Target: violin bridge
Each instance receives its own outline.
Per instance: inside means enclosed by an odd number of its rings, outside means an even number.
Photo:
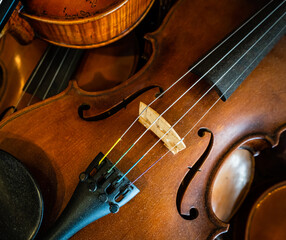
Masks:
[[[143,113],[142,114],[139,118],[139,122],[144,126],[147,128],[151,127],[150,128],[151,131],[160,138],[162,138],[162,142],[163,141],[165,146],[174,154],[175,154],[182,150],[186,148],[186,146],[180,137],[172,127],[162,116],[157,120],[155,124],[151,124],[160,116],[156,111],[149,107],[142,113],[142,111],[148,106],[142,102],[140,102],[139,109],[139,114]],[[165,136],[163,135],[171,128],[172,128]]]

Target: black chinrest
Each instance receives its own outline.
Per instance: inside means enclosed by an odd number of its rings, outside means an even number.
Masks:
[[[36,183],[28,171],[15,157],[4,151],[0,150],[0,240],[20,239],[24,240],[29,239],[33,239],[37,233],[41,223],[43,215],[43,201],[42,196]]]

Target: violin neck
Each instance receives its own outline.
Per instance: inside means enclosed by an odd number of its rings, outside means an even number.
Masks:
[[[236,30],[227,37],[203,58],[199,63],[192,71],[192,72],[205,79],[210,84],[215,86],[222,100],[227,100],[236,89],[272,48],[285,33],[286,27],[286,21],[285,14],[286,6],[285,1],[271,1],[243,24],[243,25]]]
[[[0,32],[1,32],[8,20],[14,10],[19,2],[19,0],[0,0]]]

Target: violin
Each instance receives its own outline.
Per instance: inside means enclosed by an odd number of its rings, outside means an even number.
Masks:
[[[36,40],[31,44],[27,45],[22,45],[17,42],[10,34],[7,34],[0,39],[0,77],[1,81],[0,92],[0,112],[2,113],[8,107],[15,105],[22,93],[22,89],[30,75],[32,74],[33,70],[37,64],[40,60],[47,46],[47,44],[42,41]]]
[[[155,0],[122,0],[116,1],[112,0],[99,2],[94,0],[81,2],[75,1],[36,1],[30,0],[28,1],[22,1],[22,5],[18,5],[11,18],[5,27],[4,32],[10,32],[23,43],[29,43],[33,39],[35,31],[37,37],[54,44],[61,46],[73,48],[93,48],[107,45],[118,40],[127,34],[137,26],[149,11]],[[14,7],[16,1],[6,0],[4,2],[11,2],[10,5]],[[12,8],[7,8],[8,13]]]
[[[10,16],[16,7],[18,3],[18,1],[1,1],[0,4],[1,9],[0,16],[0,32],[1,32],[8,20]]]
[[[20,45],[10,37],[15,34],[7,34],[0,40],[1,48],[0,56],[1,62],[1,80],[3,83],[0,88],[1,94],[0,105],[1,119],[12,109],[17,110],[56,94],[60,92],[67,87],[68,82],[73,74],[81,88],[88,91],[97,91],[106,89],[114,86],[125,80],[134,73],[137,69],[138,64],[142,66],[140,53],[141,54],[143,48],[140,40],[145,31],[144,26],[148,25],[146,21],[136,31],[128,35],[122,41],[118,41],[110,46],[103,47],[86,51],[79,49],[72,49],[49,45],[39,39],[35,39],[32,43],[25,45]],[[148,20],[153,22],[152,27],[157,27],[164,14],[162,6],[156,4],[152,11],[157,11],[157,17],[148,17]],[[16,16],[19,20],[19,16],[15,10],[9,22],[15,29],[19,29],[18,25],[14,26]],[[164,4],[164,10],[169,9],[170,4]],[[4,27],[8,28],[10,33],[12,27]],[[7,0],[2,3],[7,3]],[[28,62],[25,58],[29,59]]]
[[[123,39],[117,42],[101,48],[91,49],[87,51],[77,50],[48,45],[46,42],[36,39],[30,44],[26,45],[19,44],[10,34],[6,34],[0,41],[0,78],[2,83],[0,87],[0,111],[2,114],[2,118],[15,111],[23,108],[59,92],[66,88],[71,76],[75,77],[79,86],[83,89],[89,91],[100,91],[117,85],[134,73],[139,60],[139,47],[138,38],[135,34],[131,34]]]
[[[207,2],[180,0],[166,17],[160,29],[145,38],[151,42],[152,54],[148,63],[138,72],[126,81],[110,90],[92,93],[79,88],[74,80],[63,93],[19,111],[3,120],[0,125],[0,147],[24,163],[35,176],[47,204],[46,227],[41,234],[49,239],[67,239],[74,235],[73,239],[127,239],[213,239],[228,229],[228,224],[216,215],[212,198],[215,181],[227,158],[237,150],[243,149],[250,155],[257,155],[262,149],[277,145],[279,137],[285,129],[285,66],[285,1],[272,1],[263,6],[247,1],[232,1],[231,5],[226,1],[211,1]],[[234,207],[236,209],[247,192],[241,191]],[[59,217],[54,227],[49,230],[51,219],[55,219],[60,215],[65,217]]]
[[[227,239],[232,239],[236,240],[243,239],[285,239],[285,233],[284,229],[285,225],[285,194],[286,190],[285,183],[285,164],[286,136],[284,131],[280,137],[278,146],[271,148],[267,148],[260,153],[255,159],[255,171],[250,189],[240,208],[230,222],[230,228],[228,232],[222,235],[227,235]]]
[[[30,43],[33,39],[34,38],[34,34],[33,30],[26,20],[20,17],[19,14],[21,7],[21,5],[18,0],[4,0],[0,2],[1,11],[0,16],[0,37],[4,36],[7,32],[11,34],[17,39],[19,43],[24,44]]]
[[[247,227],[245,235],[245,239],[247,240],[263,238],[268,239],[273,239],[273,234],[276,239],[285,239],[285,232],[284,228],[285,224],[285,210],[286,206],[284,201],[286,196],[286,182],[284,181],[273,186],[262,194],[257,200],[252,209],[249,215],[247,223]],[[274,231],[266,231],[267,228]]]

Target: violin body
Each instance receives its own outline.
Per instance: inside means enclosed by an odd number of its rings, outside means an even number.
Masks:
[[[279,143],[276,147],[263,150],[255,160],[255,172],[253,181],[251,185],[251,188],[239,210],[231,221],[230,226],[230,230],[227,234],[230,239],[238,240],[243,239],[274,239],[272,238],[281,239],[285,239],[285,233],[284,229],[285,223],[285,199],[285,167],[286,133],[285,131],[280,135]]]
[[[117,1],[111,0],[98,2],[96,1],[87,1],[83,2],[73,1],[38,1],[28,0],[18,4],[0,35],[1,36],[6,33],[10,33],[22,44],[27,44],[31,42],[35,35],[44,40],[56,45],[73,48],[93,48],[107,45],[120,39],[136,27],[146,15],[154,3],[154,0],[121,0]]]
[[[103,120],[94,122],[87,122],[81,119],[77,113],[78,107],[84,103],[90,105],[91,109],[85,112],[86,117],[102,112],[116,104],[134,92],[151,85],[159,85],[165,90],[191,67],[208,50],[258,9],[260,4],[247,1],[233,1],[230,5],[227,0],[202,2],[198,0],[190,1],[185,0],[177,3],[166,18],[160,29],[145,37],[152,43],[153,53],[148,64],[128,80],[108,91],[88,92],[80,89],[74,80],[63,93],[17,112],[0,123],[0,147],[22,161],[34,175],[43,193],[46,213],[42,233],[46,230],[66,206],[78,182],[78,177],[99,152],[107,153],[111,146],[138,116],[139,102],[150,103],[155,97],[156,89],[146,92],[114,115]],[[211,197],[213,180],[224,159],[236,149],[243,146],[256,154],[264,148],[276,145],[281,133],[286,127],[285,96],[286,82],[286,41],[284,37],[225,103],[221,99],[203,119],[199,120],[220,96],[213,89],[204,98],[175,128],[178,134],[182,136],[195,125],[193,131],[184,140],[187,148],[174,156],[170,153],[134,184],[141,192],[115,214],[110,214],[91,224],[76,234],[73,239],[118,239],[211,239],[228,229],[228,225],[217,218],[212,210]],[[192,220],[183,218],[179,212],[176,202],[178,190],[186,174],[210,145],[211,135],[206,132],[203,136],[197,133],[203,128],[212,132],[213,140],[211,150],[198,171],[191,180],[180,204],[182,214],[188,215],[191,208],[196,208],[198,215]],[[172,125],[193,104],[205,93],[209,86],[206,82],[201,81],[163,117]],[[124,174],[157,140],[156,136],[149,131],[117,166]],[[160,113],[197,80],[197,76],[190,74],[172,89],[155,102],[151,107]],[[133,181],[168,150],[161,142],[126,176]],[[107,157],[114,163],[145,129],[140,123],[136,123],[126,136]]]
[[[5,110],[16,105],[18,110],[26,107],[31,98],[33,98],[32,103],[41,102],[41,98],[32,97],[32,92],[27,92],[23,94],[26,85],[30,81],[37,86],[41,79],[33,78],[31,81],[31,77],[35,72],[32,70],[37,69],[37,65],[44,57],[48,45],[46,42],[36,39],[30,44],[24,46],[18,43],[10,34],[6,34],[0,41],[0,77],[1,81],[0,92],[0,113],[4,113]],[[139,49],[137,36],[131,34],[125,38],[120,40],[116,43],[101,48],[91,49],[84,52],[80,63],[74,71],[74,76],[77,80],[77,84],[83,89],[89,91],[97,91],[110,88],[129,78],[135,71],[138,61]],[[49,81],[53,80],[53,74],[50,75]],[[8,113],[12,113],[11,109]],[[6,112],[5,116],[9,115]],[[56,72],[57,68],[54,71]]]
[[[155,0],[122,0],[116,1],[112,0],[106,1],[85,1],[81,2],[75,1],[29,1],[22,2],[26,9],[22,14],[29,22],[39,37],[51,43],[62,46],[76,48],[92,48],[106,45],[115,41],[121,38],[135,28],[144,17],[153,4]]]
[[[0,38],[2,38],[6,33],[10,33],[12,35],[17,39],[19,43],[23,44],[27,44],[31,42],[33,40],[34,36],[34,32],[29,23],[19,16],[21,5],[18,1],[8,0],[4,0],[4,1],[0,3],[1,10],[0,19]]]
[[[0,110],[1,114],[7,107],[14,105],[22,94],[22,89],[41,57],[46,48],[46,43],[38,40],[35,40],[32,44],[24,46],[19,44],[10,34],[7,34],[1,38],[0,43],[0,69],[1,74],[0,79],[1,79],[0,94]]]

